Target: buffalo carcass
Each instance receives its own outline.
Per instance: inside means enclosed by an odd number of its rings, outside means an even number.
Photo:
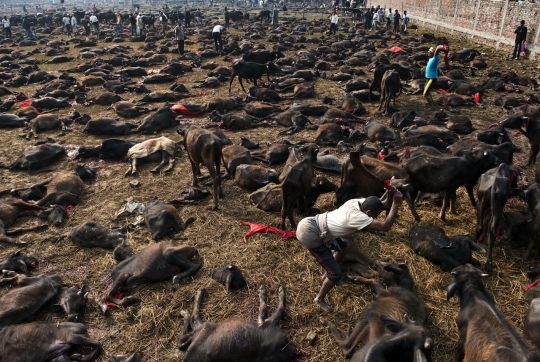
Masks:
[[[12,163],[8,165],[0,162],[0,168],[19,169],[26,169],[28,172],[43,168],[50,165],[56,161],[62,156],[66,154],[65,148],[51,139],[46,140],[48,141],[39,142],[34,146],[27,147],[23,153]]]
[[[525,298],[529,306],[528,312],[524,319],[524,334],[536,347],[540,347],[540,322],[539,318],[540,314],[540,286],[538,281],[540,280],[540,263],[536,261],[529,269],[526,276],[529,278],[530,284],[524,288],[525,294]]]
[[[32,323],[8,326],[0,331],[0,356],[4,361],[21,362],[31,361],[38,362],[79,360],[90,362],[94,361],[102,354],[102,347],[99,342],[84,336],[87,331],[86,325],[80,323],[64,322],[59,323]],[[78,354],[74,354],[72,350],[82,348],[92,348],[92,352],[85,356]],[[35,298],[34,295],[29,298]]]
[[[117,114],[121,117],[128,118],[133,118],[149,112],[150,108],[140,107],[130,102],[124,101],[119,102],[115,103],[111,106]]]
[[[160,282],[168,278],[172,277],[173,287],[177,288],[182,283],[186,283],[186,278],[195,274],[202,266],[202,262],[196,248],[192,246],[178,245],[172,240],[168,242],[158,243],[150,246],[139,253],[121,262],[112,269],[111,274],[113,283],[110,289],[101,300],[99,304],[102,312],[106,313],[108,309],[107,302],[124,306],[138,302],[136,298],[132,296],[128,296],[121,300],[115,297],[116,291],[122,292],[130,289],[141,283],[148,282]]]
[[[228,265],[228,266],[220,268],[215,269],[210,272],[210,277],[215,280],[219,283],[224,285],[228,293],[232,289],[240,289],[248,285],[240,269],[234,265]]]
[[[266,73],[268,81],[270,81],[269,76],[270,72],[276,72],[280,70],[274,63],[270,61],[265,64],[260,64],[252,62],[248,62],[238,59],[233,62],[232,67],[232,73],[230,81],[229,93],[231,92],[231,88],[233,80],[238,77],[239,82],[243,91],[246,92],[241,79],[246,79],[253,80],[255,87],[257,84],[257,79],[260,79]]]
[[[184,146],[188,154],[193,174],[192,185],[194,187],[198,186],[198,180],[197,178],[200,174],[200,164],[204,164],[209,171],[213,184],[213,204],[212,209],[217,211],[218,205],[218,196],[223,198],[223,193],[221,183],[220,167],[222,158],[222,142],[212,133],[204,129],[199,128],[195,126],[191,126],[185,129],[176,131],[184,137]]]
[[[285,139],[281,141],[271,145],[267,150],[263,151],[257,151],[252,153],[252,158],[267,163],[270,165],[282,164],[285,163],[289,156],[291,146],[295,145]]]
[[[126,122],[118,121],[120,120],[107,117],[99,117],[101,118],[94,119],[87,122],[82,132],[84,133],[96,135],[106,135],[117,136],[126,135],[134,131],[134,129],[138,127],[137,125]]]
[[[452,271],[455,267],[469,263],[480,267],[480,263],[472,257],[472,251],[485,253],[485,249],[473,241],[467,238],[467,235],[457,235],[451,238],[446,235],[443,229],[430,225],[420,226],[415,224],[409,232],[411,249],[416,253],[422,256],[434,264],[440,266],[443,271],[448,272]]]
[[[136,144],[129,149],[127,153],[128,162],[130,162],[130,166],[125,175],[127,176],[136,174],[137,170],[137,163],[140,161],[146,162],[153,161],[157,161],[161,160],[160,164],[150,171],[156,173],[168,163],[167,168],[163,171],[168,172],[172,170],[175,160],[174,158],[176,153],[179,149],[179,145],[175,142],[165,137],[160,137],[158,138],[150,139]]]
[[[459,266],[452,270],[453,279],[447,290],[447,301],[457,294],[460,300],[460,312],[456,320],[460,334],[456,354],[456,360],[465,362],[488,361],[498,362],[509,361],[540,361],[540,354],[529,345],[511,323],[509,323],[501,312],[496,308],[493,296],[485,288],[481,277],[486,275],[472,265],[468,264],[463,266]]]
[[[15,235],[19,233],[31,231],[39,231],[47,228],[47,224],[23,228],[10,228],[19,216],[39,216],[41,212],[47,209],[47,208],[36,205],[36,204],[16,199],[12,199],[10,200],[2,200],[0,203],[0,242],[18,244],[25,244],[25,242],[13,238],[7,235]]]
[[[447,157],[419,156],[409,159],[403,163],[403,168],[409,176],[409,183],[413,190],[412,199],[414,203],[418,192],[435,193],[444,192],[444,198],[443,203],[439,217],[444,221],[448,205],[451,210],[455,214],[455,198],[456,190],[464,184],[472,204],[476,208],[476,203],[473,193],[473,189],[479,177],[486,171],[493,167],[497,166],[499,160],[490,151],[480,150],[474,150],[470,153],[462,157]]]
[[[402,87],[400,78],[398,72],[391,70],[387,70],[384,74],[382,78],[381,85],[381,97],[380,104],[377,110],[382,110],[383,115],[388,115],[389,113],[390,102],[393,98],[393,103],[395,108],[395,100],[396,96],[400,95]]]
[[[244,189],[249,191],[253,191],[261,188],[270,183],[278,183],[279,174],[281,174],[277,171],[272,169],[269,170],[261,166],[253,165],[242,164],[242,165],[237,166],[235,176],[235,184],[240,187]]]
[[[236,171],[237,167],[242,164],[250,164],[253,162],[251,154],[245,147],[238,145],[230,145],[222,148],[222,152],[223,162],[226,173],[222,176],[225,177],[234,178]]]
[[[369,350],[374,349],[380,354],[383,349],[386,353],[373,360],[386,361],[430,361],[433,344],[433,338],[430,331],[423,326],[427,320],[427,311],[423,302],[414,291],[414,282],[405,263],[387,263],[377,262],[377,269],[379,273],[379,278],[384,280],[388,290],[379,280],[360,277],[351,278],[357,282],[370,285],[375,294],[375,301],[365,307],[352,332],[348,337],[343,337],[333,322],[322,320],[323,325],[329,329],[345,356],[356,362],[370,361],[365,354],[369,354]],[[392,332],[397,332],[393,327],[397,327],[398,323],[406,323],[406,336],[398,334],[389,339],[386,330],[388,326]],[[359,344],[365,346],[355,352],[355,348]],[[414,355],[423,357],[415,359]],[[414,324],[410,319],[415,320]]]
[[[165,104],[164,106],[158,109],[155,113],[151,114],[145,118],[142,124],[137,128],[137,132],[146,133],[156,133],[168,128],[178,125],[178,121],[176,119],[177,115],[171,110],[171,106],[169,104]]]
[[[109,229],[102,226],[93,221],[88,221],[83,224],[73,227],[69,234],[69,237],[73,243],[81,247],[90,248],[96,247],[113,250],[113,255],[116,261],[121,261],[132,255],[133,252],[127,243],[127,240],[124,229]]]
[[[30,131],[26,136],[27,140],[33,135],[36,139],[38,136],[38,131],[51,130],[56,129],[66,131],[66,119],[62,117],[58,118],[59,117],[49,114],[42,114],[31,120],[25,128],[25,130],[31,129]]]
[[[16,251],[16,252],[9,254],[6,260],[0,262],[0,270],[12,271],[18,274],[23,274],[28,275],[31,270],[37,268],[38,264],[38,259],[34,258],[22,253],[20,250]]]
[[[492,271],[492,253],[500,223],[503,222],[503,213],[505,205],[509,198],[515,195],[513,189],[517,188],[517,181],[521,179],[521,170],[503,163],[498,166],[488,171],[481,175],[477,191],[478,200],[477,211],[477,219],[475,241],[484,240],[484,233],[488,234],[488,253],[486,261],[486,271]]]
[[[180,349],[187,349],[184,358],[184,362],[206,361],[211,362],[232,362],[245,360],[252,362],[263,362],[267,361],[280,362],[287,362],[292,359],[296,351],[296,347],[279,327],[279,322],[284,315],[285,301],[285,291],[283,287],[278,288],[279,302],[276,310],[269,318],[267,317],[266,288],[262,285],[259,290],[259,297],[260,303],[258,320],[257,324],[248,322],[238,318],[233,318],[217,323],[203,322],[200,315],[200,309],[204,290],[199,290],[196,295],[192,314],[186,311],[181,312],[184,319],[184,325],[179,345]],[[238,336],[242,336],[243,344],[236,344]],[[236,348],[230,348],[233,344]]]
[[[380,142],[385,143],[392,142],[396,140],[400,139],[400,134],[398,130],[393,130],[387,126],[380,122],[376,120],[372,120],[365,126],[364,131],[368,139],[372,142]]]
[[[35,315],[40,309],[59,295],[62,287],[62,281],[59,275],[55,275],[49,276],[43,275],[28,277],[23,274],[18,274],[11,271],[6,271],[0,280],[0,284],[16,283],[19,287],[11,290],[0,298],[0,326],[1,328],[33,319]]]
[[[89,291],[87,286],[83,285],[81,289],[80,289],[75,286],[73,286],[67,289],[63,290],[60,296],[60,305],[66,314],[68,322],[78,322],[83,314],[85,309],[88,297]]]
[[[20,117],[14,114],[7,113],[4,113],[0,114],[0,128],[17,128],[25,126],[25,125],[29,120],[29,118],[25,117]]]
[[[249,195],[249,202],[258,208],[268,212],[276,212],[282,210],[281,190],[272,183],[261,186],[261,188]],[[312,209],[320,195],[336,191],[338,187],[325,177],[319,175],[314,178],[308,193],[307,210]]]
[[[335,205],[340,206],[352,198],[374,196],[381,197],[385,191],[383,187],[355,168],[352,164],[349,159],[342,165],[341,182],[340,186],[335,195]],[[389,180],[403,195],[404,200],[407,202],[416,221],[421,221],[418,215],[413,201],[413,189],[407,182],[408,174],[402,167],[367,157],[368,156],[361,156],[362,162],[367,169],[383,180]]]
[[[109,159],[118,160],[124,160],[127,156],[128,150],[135,145],[142,142],[137,140],[113,139],[104,140],[100,145],[96,146],[79,146],[78,153],[75,159],[96,157],[105,160]]]
[[[527,166],[529,166],[536,161],[536,157],[540,150],[540,115],[536,114],[531,117],[527,117],[522,113],[516,113],[500,123],[501,127],[512,129],[517,129],[519,133],[526,136],[530,143],[530,151]]]
[[[183,223],[174,206],[171,205],[159,200],[157,200],[146,206],[143,215],[145,222],[153,236],[153,240],[157,241],[166,236],[174,238],[175,234],[186,229],[189,225],[195,221],[196,217],[190,217]]]
[[[280,184],[274,185],[267,190],[267,194],[258,202],[258,204],[264,201],[265,197],[270,193],[273,188],[279,188],[281,191],[281,229],[285,230],[285,220],[288,218],[293,229],[297,228],[293,216],[293,212],[296,205],[299,207],[299,211],[304,212],[308,211],[309,192],[315,175],[313,165],[315,163],[317,154],[319,150],[318,146],[313,143],[298,149],[294,148],[279,178]]]

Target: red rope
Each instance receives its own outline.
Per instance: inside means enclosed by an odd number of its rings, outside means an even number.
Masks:
[[[524,287],[523,290],[524,292],[527,291],[535,286],[539,283],[540,283],[540,279],[538,280],[537,280]]]

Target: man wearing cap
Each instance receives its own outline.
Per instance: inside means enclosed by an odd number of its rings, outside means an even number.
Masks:
[[[425,76],[427,81],[424,90],[423,95],[426,99],[431,109],[435,109],[435,105],[432,98],[430,94],[432,88],[436,82],[438,77],[439,55],[440,52],[448,53],[447,47],[439,45],[436,49],[430,47],[429,53],[432,57],[428,60],[425,72]]]
[[[326,312],[332,312],[333,308],[326,303],[325,298],[328,293],[341,278],[341,272],[340,263],[348,252],[348,242],[345,238],[350,236],[357,230],[381,231],[388,232],[396,219],[399,206],[403,200],[400,192],[396,190],[388,193],[384,203],[374,195],[364,199],[351,199],[337,209],[333,211],[302,219],[298,224],[296,236],[303,246],[307,248],[317,261],[326,271],[321,289],[313,302]],[[391,202],[391,207],[384,221],[374,220]]]

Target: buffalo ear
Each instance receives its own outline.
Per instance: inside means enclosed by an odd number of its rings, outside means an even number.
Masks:
[[[413,362],[426,362],[428,361],[424,353],[421,349],[417,348],[415,348],[414,351],[414,357]]]
[[[475,242],[471,240],[469,240],[469,243],[471,250],[476,251],[482,253],[486,253],[486,251],[482,246]]]
[[[451,299],[455,294],[458,288],[458,284],[454,282],[455,283],[450,284],[447,288],[447,301]]]
[[[384,266],[384,269],[389,272],[400,273],[401,271],[400,269],[396,267],[391,264],[389,264]]]
[[[402,323],[391,318],[385,315],[381,315],[380,317],[381,321],[385,327],[391,331],[391,332],[396,333],[400,332],[403,328],[403,324]]]

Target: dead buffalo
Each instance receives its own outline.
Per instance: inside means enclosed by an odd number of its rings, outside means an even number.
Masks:
[[[153,240],[157,241],[166,236],[173,238],[177,232],[183,231],[192,223],[197,219],[194,217],[190,217],[183,223],[174,206],[171,205],[159,200],[157,200],[146,206],[143,215],[145,222],[153,236]]]
[[[230,265],[225,267],[215,269],[210,272],[210,277],[215,280],[219,283],[225,286],[227,293],[232,289],[240,289],[248,285],[240,269],[234,265]]]
[[[380,142],[385,143],[394,141],[400,139],[400,135],[399,131],[395,131],[391,129],[387,126],[380,122],[375,120],[372,120],[365,126],[364,131],[366,134],[368,139],[372,142]]]
[[[87,99],[85,104],[88,105],[94,104],[97,105],[104,105],[109,106],[112,104],[123,100],[123,98],[118,95],[114,93],[108,92],[104,92],[102,93],[96,97],[91,98]]]
[[[12,271],[18,274],[23,274],[28,275],[32,269],[37,268],[38,264],[38,259],[29,256],[19,251],[9,254],[8,258],[0,263],[0,270]]]
[[[132,250],[127,244],[127,238],[126,238],[124,229],[109,229],[102,226],[93,221],[89,221],[85,223],[72,228],[69,234],[69,237],[73,243],[81,247],[90,248],[96,247],[114,250],[113,254],[116,260],[119,261],[124,260],[128,256],[132,256]]]
[[[43,275],[28,277],[25,275],[9,271],[4,273],[3,277],[0,281],[0,284],[15,283],[20,287],[11,290],[0,298],[0,326],[1,328],[33,319],[36,313],[47,304],[60,294],[62,283],[60,276],[56,275],[49,276]]]
[[[171,110],[170,104],[165,104],[163,107],[159,108],[156,112],[151,114],[146,117],[141,125],[137,128],[137,132],[146,133],[144,134],[152,133],[156,133],[168,128],[178,125],[178,120],[176,120],[177,114]]]
[[[210,118],[212,122],[220,122],[219,127],[228,130],[241,130],[254,128],[264,124],[254,117],[245,114],[237,113],[228,113],[224,115],[219,114],[217,111],[211,111]]]
[[[28,125],[26,129],[30,129],[30,132],[25,136],[28,140],[33,134],[34,138],[38,138],[38,131],[54,130],[54,129],[66,131],[65,118],[59,118],[51,114],[42,114],[31,120]]]
[[[281,141],[272,145],[266,150],[257,151],[252,153],[252,158],[267,163],[270,165],[283,164],[288,159],[291,147],[291,146],[295,146],[292,143],[286,140]]]
[[[160,164],[150,171],[154,173],[158,172],[165,164],[169,164],[165,171],[168,172],[172,170],[175,161],[174,157],[179,148],[177,143],[165,137],[159,137],[161,138],[150,139],[136,144],[129,149],[127,155],[130,165],[128,171],[126,171],[125,176],[131,175],[135,175],[137,171],[137,164],[140,160],[144,162],[161,160]]]
[[[411,249],[416,253],[422,256],[432,263],[441,267],[444,272],[451,272],[455,267],[469,263],[478,267],[480,263],[472,257],[472,251],[485,253],[485,249],[473,241],[467,238],[467,235],[457,235],[451,238],[446,235],[443,229],[430,225],[414,225],[409,232]]]
[[[1,114],[0,115],[0,128],[17,128],[25,126],[25,125],[29,120],[29,118],[24,117],[20,117],[14,114],[3,113]]]
[[[429,134],[433,135],[442,140],[450,144],[455,142],[459,140],[459,137],[451,131],[449,129],[432,125],[428,125],[419,127],[414,125],[404,129],[404,137],[412,137],[422,135]]]
[[[52,109],[69,107],[70,105],[69,100],[65,98],[55,99],[57,98],[49,97],[45,97],[38,99],[34,100],[31,102],[31,106],[36,108],[39,109]]]
[[[235,180],[235,184],[240,187],[244,189],[249,191],[253,191],[261,188],[270,183],[278,183],[279,172],[272,169],[269,170],[261,166],[253,165],[242,164],[236,167]]]
[[[19,169],[26,169],[28,172],[49,166],[56,161],[62,156],[66,154],[65,148],[51,139],[44,142],[40,142],[34,146],[27,147],[23,153],[12,163],[8,165],[0,162],[0,168]]]
[[[84,286],[80,289],[74,286],[64,290],[60,296],[60,304],[67,316],[67,320],[70,322],[78,322],[83,314],[85,309],[89,292],[87,285],[82,285]]]
[[[115,297],[116,291],[122,292],[131,289],[141,283],[150,282],[159,282],[172,277],[173,287],[177,288],[182,283],[186,283],[186,278],[194,275],[202,266],[202,261],[196,248],[192,246],[177,245],[175,241],[172,240],[168,242],[158,243],[150,246],[133,256],[121,262],[112,269],[111,274],[113,281],[111,288],[101,300],[99,304],[102,312],[106,313],[108,309],[108,302],[123,306],[132,304],[138,301],[135,297],[129,296],[121,300]]]
[[[25,242],[15,239],[7,235],[14,235],[22,232],[43,230],[47,228],[47,224],[23,228],[10,228],[19,216],[39,216],[42,211],[46,210],[46,208],[24,201],[16,199],[11,199],[0,202],[0,242],[19,244],[25,244]],[[9,193],[8,189],[2,193]]]
[[[174,76],[170,74],[157,74],[149,76],[148,76],[144,78],[143,83],[146,84],[151,84],[168,83],[173,82],[176,80],[176,76]]]
[[[95,157],[102,159],[124,160],[127,155],[129,149],[142,141],[136,140],[113,139],[104,140],[101,145],[95,146],[83,146],[79,147],[77,157],[76,155],[75,159]]]
[[[255,86],[250,88],[249,89],[246,97],[251,100],[255,100],[265,102],[272,103],[276,103],[282,100],[282,97],[278,93],[271,89],[262,87]]]
[[[121,101],[112,105],[112,107],[117,114],[121,117],[128,118],[133,118],[149,112],[150,108],[140,107],[130,102],[125,101]]]
[[[182,94],[177,92],[169,91],[161,90],[163,91],[157,91],[149,93],[139,100],[140,103],[145,103],[166,102],[175,102],[192,96],[189,94]]]
[[[203,322],[200,316],[200,309],[204,290],[199,290],[195,298],[193,315],[186,311],[180,312],[184,318],[184,325],[179,345],[180,349],[187,349],[184,358],[184,362],[193,362],[203,360],[207,362],[231,362],[244,360],[252,362],[262,362],[266,361],[281,362],[291,361],[296,352],[296,347],[279,327],[279,321],[284,316],[285,300],[285,291],[283,287],[279,287],[279,302],[276,311],[267,319],[266,288],[262,285],[259,290],[260,305],[259,309],[258,324],[250,323],[238,318],[233,318],[217,323]],[[238,335],[242,335],[244,343],[240,345],[235,343],[235,348],[230,347]]]
[[[68,361],[76,359],[83,361],[92,362],[96,360],[102,352],[102,347],[99,342],[84,336],[88,330],[84,324],[68,322],[63,322],[59,323],[32,323],[8,326],[0,331],[0,355],[3,360],[15,362],[36,361],[34,362],[62,361]],[[73,349],[86,348],[92,348],[92,352],[86,356],[78,354],[74,354]],[[35,296],[31,296],[28,298],[35,298]]]
[[[200,174],[200,164],[204,164],[207,168],[213,183],[213,204],[212,209],[215,210],[218,208],[218,196],[223,198],[223,193],[221,185],[221,181],[220,168],[222,156],[222,142],[212,133],[195,126],[191,126],[185,129],[176,131],[184,137],[184,146],[188,154],[193,175],[192,187],[198,186],[198,177]]]
[[[100,118],[94,119],[87,122],[82,132],[84,133],[96,135],[105,135],[118,136],[125,135],[130,133],[139,126],[127,122],[123,122],[116,119],[105,117]]]
[[[207,105],[208,110],[215,110],[219,112],[227,112],[244,107],[244,103],[240,97],[217,97],[210,100]]]
[[[230,177],[234,178],[236,171],[237,167],[242,164],[250,164],[253,162],[251,154],[247,149],[239,145],[230,145],[222,148],[222,153],[223,161],[226,172],[224,177]]]
[[[261,118],[266,117],[273,113],[280,112],[283,110],[275,105],[263,103],[264,102],[254,101],[256,102],[251,102],[245,105],[244,109],[246,113],[254,117]]]

